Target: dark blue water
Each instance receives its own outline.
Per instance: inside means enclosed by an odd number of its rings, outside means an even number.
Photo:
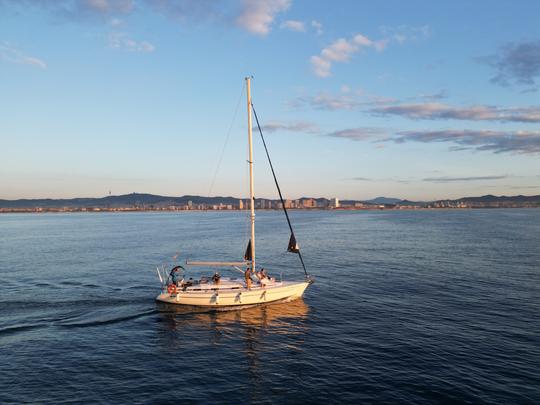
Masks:
[[[179,250],[181,258],[237,260],[243,253],[248,228],[243,213],[125,213],[17,215],[0,215],[0,403],[36,402],[41,403],[344,403],[376,402],[397,403],[540,403],[540,209],[394,212],[292,212],[293,219],[308,268],[317,279],[300,301],[238,311],[219,312],[189,311],[159,306],[154,300],[159,288],[155,267],[163,263],[172,264],[172,256]],[[284,219],[278,212],[258,213],[258,260],[272,273],[302,279],[296,256],[284,252],[289,237]]]

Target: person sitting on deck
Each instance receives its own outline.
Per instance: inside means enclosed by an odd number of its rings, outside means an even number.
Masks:
[[[221,277],[219,273],[217,272],[216,271],[212,277],[212,280],[214,284],[218,285],[220,282],[220,277]]]
[[[245,277],[246,287],[249,291],[251,289],[252,279],[251,280],[252,269],[248,267],[246,271],[245,272]]]

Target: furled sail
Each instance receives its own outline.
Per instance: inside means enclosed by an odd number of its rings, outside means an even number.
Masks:
[[[287,251],[293,253],[298,253],[300,252],[300,248],[297,242],[293,233],[291,233],[290,239],[288,245]]]
[[[252,246],[251,239],[250,239],[245,252],[244,256],[244,260],[248,261],[252,261]]]

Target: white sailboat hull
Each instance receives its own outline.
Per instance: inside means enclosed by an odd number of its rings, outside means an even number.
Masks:
[[[257,285],[252,287],[249,291],[246,287],[236,288],[221,288],[194,290],[179,290],[174,293],[170,293],[165,290],[157,296],[156,300],[165,303],[182,305],[212,307],[238,307],[255,305],[287,300],[293,300],[301,297],[310,283],[307,281],[300,282],[284,281],[265,287]]]

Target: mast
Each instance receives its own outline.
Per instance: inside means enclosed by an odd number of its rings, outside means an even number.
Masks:
[[[255,262],[256,264],[255,255],[255,204],[254,189],[253,166],[253,155],[252,132],[252,118],[251,107],[252,109],[250,83],[251,77],[246,77],[247,99],[248,125],[248,136],[249,154],[249,158],[248,162],[249,164],[250,186],[250,209],[251,213],[250,217],[251,225],[251,267],[254,272],[255,269]]]

